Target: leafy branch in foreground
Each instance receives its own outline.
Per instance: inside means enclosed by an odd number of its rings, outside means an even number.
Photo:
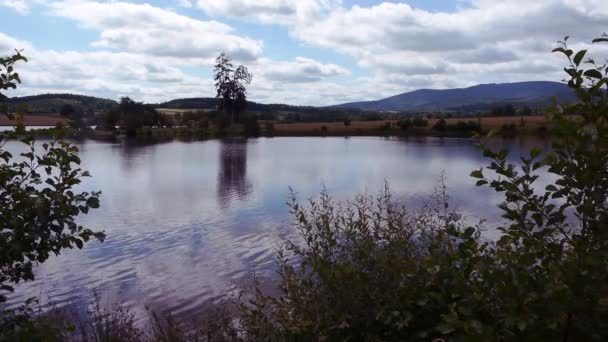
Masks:
[[[37,144],[30,137],[20,140],[28,147],[15,158],[12,153],[3,149],[6,142],[6,136],[0,135],[0,304],[6,300],[6,294],[12,292],[14,284],[34,278],[33,268],[35,264],[44,262],[52,255],[58,255],[63,249],[76,247],[80,248],[92,237],[102,241],[105,235],[101,232],[95,232],[78,224],[75,218],[80,214],[86,214],[91,209],[99,207],[99,192],[75,192],[75,188],[88,173],[79,168],[80,160],[77,147],[67,142],[57,141],[41,144],[44,153],[36,153]],[[14,89],[21,80],[14,69],[15,62],[27,60],[18,51],[17,54],[9,57],[0,58],[0,90]]]
[[[0,57],[0,90],[16,89],[17,85],[21,83],[20,75],[14,71],[14,65],[18,62],[22,61],[27,62],[27,59],[22,55],[21,55],[20,51],[16,51],[16,52],[13,56]],[[4,108],[4,103],[6,96],[0,92],[0,112],[4,112],[6,114],[6,108]]]

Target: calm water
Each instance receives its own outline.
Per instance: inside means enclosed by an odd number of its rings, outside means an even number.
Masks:
[[[487,218],[492,225],[497,219],[499,197],[487,189],[475,187],[469,173],[485,163],[473,141],[464,139],[441,139],[429,138],[413,140],[359,137],[355,138],[268,138],[184,143],[180,142],[141,146],[92,142],[79,143],[83,165],[93,176],[82,185],[82,190],[103,190],[101,206],[80,221],[94,229],[107,231],[107,240],[103,243],[91,242],[82,250],[69,251],[38,268],[36,281],[22,285],[12,297],[13,304],[34,295],[56,306],[90,301],[95,291],[107,301],[123,303],[140,313],[146,305],[160,307],[177,315],[190,315],[204,304],[217,299],[229,289],[240,286],[255,266],[257,272],[272,276],[275,248],[285,240],[294,237],[286,204],[290,185],[302,199],[317,195],[324,184],[335,199],[346,199],[365,191],[376,194],[386,179],[395,195],[407,205],[416,206],[438,183],[441,173],[445,172],[453,204],[472,220]],[[517,153],[531,146],[513,141],[508,146]],[[17,150],[18,144],[11,141],[5,148]]]

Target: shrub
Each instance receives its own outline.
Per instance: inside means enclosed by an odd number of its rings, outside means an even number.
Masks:
[[[437,132],[441,133],[445,133],[447,130],[447,123],[445,119],[441,118],[433,125],[432,129]]]
[[[512,136],[516,135],[517,131],[517,127],[516,125],[512,123],[513,124],[504,124],[502,125],[500,130],[500,134],[504,136]]]
[[[398,122],[398,126],[404,131],[407,131],[410,126],[412,126],[412,121],[409,119],[403,119]]]
[[[415,127],[424,127],[428,126],[428,122],[426,119],[419,117],[417,117],[413,119],[412,124]]]

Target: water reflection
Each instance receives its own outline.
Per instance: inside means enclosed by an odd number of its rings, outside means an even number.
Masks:
[[[232,201],[236,198],[241,200],[245,200],[252,189],[251,183],[247,181],[246,177],[247,173],[247,151],[248,145],[246,139],[231,139],[229,140],[222,140],[220,144],[219,159],[218,186],[218,202],[222,208],[227,208],[231,206]]]

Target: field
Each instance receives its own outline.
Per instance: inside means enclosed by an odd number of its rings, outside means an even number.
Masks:
[[[385,133],[393,132],[399,129],[396,120],[386,120],[384,121],[353,121],[347,126],[342,122],[330,122],[326,123],[322,122],[300,123],[278,123],[274,124],[274,131],[276,135],[311,135],[320,134],[337,135],[348,134],[357,135]],[[532,116],[522,117],[517,116],[513,117],[485,117],[480,119],[476,118],[450,118],[445,120],[449,125],[453,125],[459,122],[465,122],[472,121],[480,124],[482,131],[499,130],[506,125],[514,125],[520,129],[526,131],[531,131],[547,126],[547,119],[543,116]],[[431,129],[439,119],[429,119],[426,128],[410,129],[411,133],[429,133]]]
[[[24,122],[26,126],[55,126],[59,122],[63,123],[67,123],[68,119],[55,115],[24,115]],[[4,115],[0,115],[0,126],[12,126],[16,124],[16,121],[10,120]]]

